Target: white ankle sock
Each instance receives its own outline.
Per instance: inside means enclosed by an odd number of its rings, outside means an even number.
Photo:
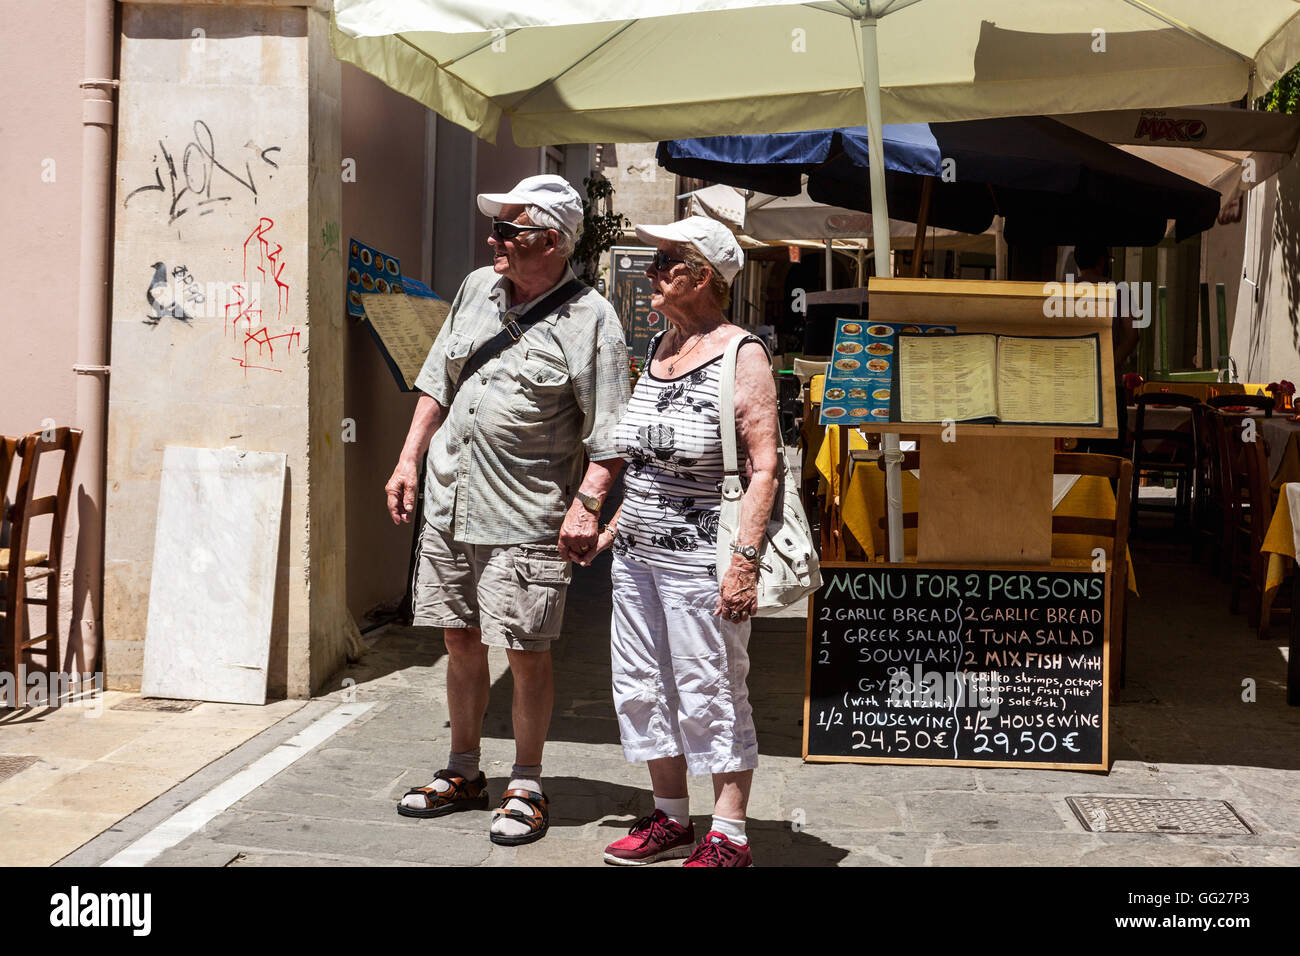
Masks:
[[[690,824],[689,811],[689,796],[680,798],[668,798],[655,795],[654,800],[655,807],[676,823],[687,828]]]
[[[541,793],[542,789],[541,781],[542,765],[526,766],[515,764],[512,768],[511,777],[506,790],[523,789]],[[519,836],[530,832],[530,827],[522,821],[506,816],[499,815],[494,817],[491,827],[492,832],[506,836]],[[512,798],[505,805],[505,809],[514,809],[526,814],[531,813],[533,808],[518,798]]]
[[[734,843],[742,846],[747,844],[748,840],[745,830],[746,823],[744,819],[738,820],[721,817],[715,814],[712,819],[711,830],[721,833]]]

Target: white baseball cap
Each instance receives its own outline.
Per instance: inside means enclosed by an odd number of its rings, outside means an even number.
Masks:
[[[562,177],[552,174],[543,174],[524,178],[509,193],[482,193],[477,196],[478,207],[484,215],[495,216],[507,205],[533,205],[545,210],[553,215],[564,225],[570,236],[577,237],[583,220],[583,202],[578,192]]]
[[[694,247],[724,279],[729,283],[742,268],[744,261],[743,253],[733,234],[725,225],[711,218],[700,216],[692,216],[680,221],[664,225],[637,225],[634,230],[641,241],[651,244],[664,240],[686,243]]]

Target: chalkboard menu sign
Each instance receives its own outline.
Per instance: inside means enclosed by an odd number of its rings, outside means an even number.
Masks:
[[[650,339],[666,327],[666,321],[662,314],[651,309],[650,304],[652,291],[650,281],[644,274],[656,252],[655,248],[614,246],[610,249],[611,265],[610,300],[623,325],[630,358],[640,366],[644,360]]]
[[[914,565],[823,563],[823,585],[810,600],[803,754],[807,761],[968,765],[1108,770],[1107,725],[1108,586],[1105,573],[1052,568],[921,567]]]

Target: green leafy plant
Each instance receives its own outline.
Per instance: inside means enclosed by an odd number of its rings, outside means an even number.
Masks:
[[[583,281],[594,285],[598,277],[598,265],[601,254],[620,241],[624,230],[632,225],[626,217],[612,209],[614,189],[613,183],[605,177],[598,174],[583,180],[587,195],[583,203],[584,214],[582,235],[575,248],[572,258],[579,276]]]
[[[1267,93],[1256,101],[1256,108],[1281,113],[1295,113],[1300,111],[1300,64],[1296,64],[1290,71],[1283,75]]]

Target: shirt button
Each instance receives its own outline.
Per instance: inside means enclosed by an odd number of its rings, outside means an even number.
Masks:
[[[475,406],[471,406],[468,411],[470,415],[474,414],[476,408]]]

